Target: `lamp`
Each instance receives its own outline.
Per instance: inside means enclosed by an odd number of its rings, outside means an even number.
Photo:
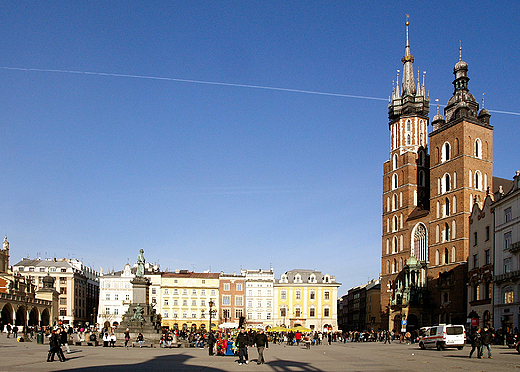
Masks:
[[[214,306],[214,303],[211,299],[209,302],[209,325],[208,332],[211,332],[211,323],[213,311],[212,307]]]

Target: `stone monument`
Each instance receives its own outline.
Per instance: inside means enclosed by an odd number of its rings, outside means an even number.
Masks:
[[[130,333],[130,337],[131,341],[135,342],[139,333],[142,333],[146,344],[150,343],[158,343],[161,337],[160,330],[161,328],[160,317],[149,303],[149,292],[150,280],[144,276],[145,270],[145,265],[144,250],[140,249],[137,261],[137,270],[134,279],[131,281],[133,298],[126,314],[124,315],[120,325],[116,333],[117,340],[124,340],[124,332],[128,329]]]

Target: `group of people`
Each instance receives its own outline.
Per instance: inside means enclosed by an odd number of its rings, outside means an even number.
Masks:
[[[49,336],[49,350],[47,358],[47,362],[53,362],[56,354],[60,362],[64,362],[67,360],[63,353],[62,346],[65,346],[67,350],[67,354],[71,352],[68,341],[69,337],[69,333],[65,328],[61,327],[61,328],[52,329]]]
[[[264,350],[268,350],[268,339],[263,330],[259,330],[258,332],[254,333],[246,333],[244,328],[241,328],[239,333],[236,338],[235,344],[238,349],[238,355],[239,359],[238,364],[240,365],[249,363],[248,346],[256,347],[258,352],[257,364],[265,364],[264,354]]]
[[[485,326],[483,330],[478,326],[477,326],[474,333],[470,336],[471,344],[472,348],[468,357],[471,358],[475,350],[477,351],[477,358],[483,359],[483,348],[487,348],[488,358],[493,358],[492,356],[491,349],[490,344],[491,346],[492,341],[495,336],[493,332],[489,327]]]

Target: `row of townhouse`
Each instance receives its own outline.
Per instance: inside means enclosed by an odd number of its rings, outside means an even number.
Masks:
[[[282,274],[280,279],[275,279],[273,269],[265,270],[243,270],[238,274],[215,273],[205,272],[199,273],[186,270],[178,270],[174,272],[161,272],[157,266],[153,267],[147,266],[144,274],[151,282],[149,298],[150,303],[162,317],[162,325],[171,329],[206,329],[211,322],[213,328],[226,322],[230,326],[245,326],[262,328],[278,326],[292,327],[298,324],[315,330],[330,329],[337,330],[337,314],[336,310],[337,288],[341,285],[336,282],[334,277],[315,270],[292,270]],[[98,323],[104,326],[118,325],[132,300],[131,280],[135,275],[135,269],[127,264],[122,271],[105,274],[100,276],[100,297]]]
[[[520,171],[516,171],[513,181],[500,179],[500,186],[494,194],[489,193],[482,202],[475,198],[470,220],[470,249],[468,263],[468,283],[467,287],[468,315],[472,325],[491,325],[496,329],[501,328],[508,333],[520,327]]]
[[[371,279],[368,283],[349,289],[347,294],[340,297],[337,302],[338,310],[338,326],[341,331],[368,331],[372,330],[376,331],[381,328],[380,293],[381,289],[380,284],[380,279]]]
[[[53,288],[58,294],[58,306],[57,317],[52,321],[57,321],[69,324],[93,324],[96,319],[97,308],[99,300],[99,273],[91,268],[86,266],[80,261],[75,258],[71,259],[44,259],[38,258],[36,259],[24,258],[12,267],[12,273],[23,277],[35,286],[37,290],[42,290],[45,286],[46,277],[51,277],[53,282]]]

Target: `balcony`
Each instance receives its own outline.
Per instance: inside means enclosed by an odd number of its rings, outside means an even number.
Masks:
[[[520,278],[520,270],[516,270],[518,271],[514,271],[506,273],[500,275],[496,275],[494,278],[494,281],[498,283],[506,280],[510,280]]]
[[[509,247],[510,252],[515,253],[519,252],[520,250],[520,241],[518,242],[516,242],[510,245],[510,249]]]

